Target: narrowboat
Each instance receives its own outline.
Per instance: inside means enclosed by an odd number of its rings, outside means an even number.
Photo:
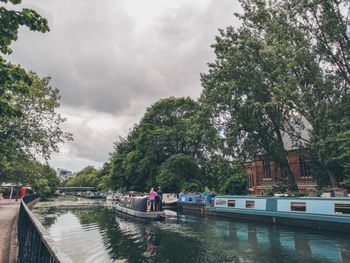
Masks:
[[[212,196],[209,194],[200,193],[182,194],[180,192],[178,199],[178,205],[179,209],[186,210],[203,212],[204,211],[204,207],[210,205],[212,202]]]
[[[161,211],[157,212],[151,212],[147,211],[148,207],[148,197],[146,196],[124,196],[122,197],[121,197],[119,202],[117,203],[115,207],[117,211],[136,217],[144,219],[157,220],[161,220],[165,218],[165,212]]]
[[[107,204],[117,204],[122,196],[122,194],[121,193],[117,193],[111,192],[107,194],[106,201]]]
[[[311,197],[275,197],[253,196],[217,196],[212,207],[206,207],[206,214],[211,215],[229,217],[246,220],[256,220],[268,223],[295,226],[299,226],[314,229],[338,231],[350,233],[350,198],[333,198]]]
[[[162,203],[162,207],[165,208],[176,208],[177,206],[178,201],[177,194],[171,193],[164,193],[162,199],[163,197]]]

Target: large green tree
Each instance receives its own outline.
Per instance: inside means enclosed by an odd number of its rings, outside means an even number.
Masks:
[[[6,179],[8,169],[13,165],[12,170],[16,170],[17,163],[28,160],[32,160],[34,156],[40,156],[48,160],[52,151],[58,151],[57,144],[67,139],[71,139],[71,134],[65,133],[61,130],[60,125],[64,120],[57,112],[60,97],[57,89],[50,87],[49,82],[50,78],[41,78],[32,72],[28,72],[19,65],[14,65],[6,60],[0,53],[0,174],[0,181]],[[36,11],[27,8],[12,10],[8,8],[11,4],[20,4],[21,0],[0,0],[0,1],[9,4],[0,6],[0,52],[5,55],[12,54],[10,44],[18,39],[18,31],[20,26],[24,26],[33,31],[38,31],[44,33],[49,30],[47,20],[39,15]]]
[[[173,192],[188,191],[203,191],[203,187],[200,182],[200,171],[198,166],[192,158],[183,154],[178,154],[170,157],[161,165],[160,172],[156,179],[158,184],[162,186],[163,191]]]
[[[235,154],[252,158],[257,154],[263,154],[268,158],[274,158],[286,177],[290,188],[295,189],[296,185],[288,165],[287,154],[284,142],[286,138],[300,148],[307,148],[311,159],[316,159],[327,173],[333,186],[337,186],[337,180],[343,176],[338,158],[332,158],[340,154],[339,149],[325,143],[348,129],[342,124],[349,119],[349,109],[348,62],[348,21],[345,15],[349,7],[342,9],[340,5],[349,1],[333,1],[311,0],[307,1],[257,0],[240,0],[245,13],[238,15],[243,24],[237,28],[229,27],[225,30],[221,30],[213,46],[218,60],[210,64],[209,73],[202,75],[203,90],[202,101],[213,110],[213,120],[219,123],[223,128],[226,141]],[[310,135],[308,139],[302,136],[302,130]],[[311,125],[311,129],[306,130],[304,125]]]
[[[147,110],[139,125],[136,126],[125,139],[120,139],[115,145],[115,149],[111,159],[111,180],[117,188],[140,190],[144,190],[157,184],[157,177],[160,173],[160,170],[163,163],[173,156],[181,154],[193,160],[200,169],[204,166],[210,156],[218,146],[218,133],[209,122],[205,112],[201,108],[199,103],[189,98],[177,98],[171,97],[157,102],[149,108]]]

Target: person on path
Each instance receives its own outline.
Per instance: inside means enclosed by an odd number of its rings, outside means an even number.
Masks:
[[[21,189],[20,195],[21,199],[26,195],[26,187],[23,185]]]
[[[152,187],[149,193],[149,194],[150,209],[148,210],[152,211],[155,211],[155,201],[157,194],[154,190],[154,188]]]
[[[162,211],[162,203],[163,199],[162,196],[163,198],[163,193],[160,186],[159,185],[157,192],[156,203],[157,211]]]

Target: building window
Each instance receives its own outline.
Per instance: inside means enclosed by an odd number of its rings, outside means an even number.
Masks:
[[[255,201],[248,201],[247,199],[246,204],[246,208],[253,208],[251,209],[255,208]]]
[[[228,205],[227,203],[228,207],[235,207],[235,200],[228,200]]]
[[[311,176],[310,169],[309,165],[308,164],[306,160],[305,162],[305,158],[301,157],[299,158],[300,170],[300,176],[303,177],[309,177]]]
[[[253,180],[252,169],[248,168],[247,170],[246,168],[247,183],[248,189],[253,188],[254,186]]]
[[[271,178],[270,165],[270,160],[268,159],[263,159],[263,164],[264,174],[264,178]]]
[[[291,202],[291,211],[302,212],[306,212],[306,203],[304,202]]]
[[[335,213],[338,214],[345,214],[350,215],[350,204],[337,204],[336,202],[335,207]]]

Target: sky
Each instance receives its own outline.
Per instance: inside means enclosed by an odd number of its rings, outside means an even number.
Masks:
[[[63,130],[73,133],[74,141],[60,145],[60,152],[52,155],[50,163],[54,168],[61,168],[76,172],[88,165],[99,167],[107,161],[113,149],[113,144],[119,136],[125,136],[135,123],[138,123],[147,108],[161,98],[188,96],[197,99],[201,92],[200,73],[207,72],[207,63],[214,61],[215,57],[211,47],[220,28],[240,24],[233,14],[240,11],[238,0],[80,0],[23,0],[20,6],[33,8],[49,20],[50,32],[44,34],[21,28],[18,40],[10,46],[14,51],[8,58],[11,62],[22,65],[25,69],[35,71],[41,76],[52,76],[51,85],[59,89],[62,97],[59,111],[67,120],[62,126]]]

